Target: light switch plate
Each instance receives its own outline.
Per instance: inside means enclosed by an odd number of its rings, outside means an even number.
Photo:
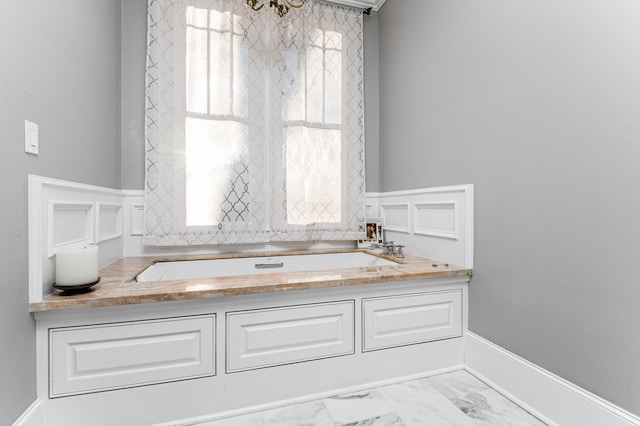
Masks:
[[[38,141],[38,125],[25,119],[25,152],[31,154],[38,155],[39,142]]]

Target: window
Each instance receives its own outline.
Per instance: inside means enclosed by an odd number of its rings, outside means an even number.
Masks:
[[[187,227],[217,225],[223,222],[242,222],[249,209],[248,178],[248,125],[247,58],[247,47],[243,44],[241,28],[234,24],[234,14],[187,6],[186,13],[186,54],[185,159],[186,177],[185,222]]]
[[[307,225],[314,222],[337,223],[341,222],[342,200],[341,192],[342,164],[342,68],[341,34],[335,31],[324,31],[320,29],[312,29],[309,34],[309,41],[303,53],[295,51],[284,51],[283,56],[285,70],[291,70],[291,83],[283,93],[283,111],[284,139],[286,156],[285,161],[287,192],[287,224]]]
[[[239,0],[168,1],[151,0],[149,6],[146,139],[145,245],[180,245],[315,240],[354,240],[362,237],[364,230],[364,190],[362,84],[362,19],[360,11],[332,4],[308,2],[303,9],[290,11],[283,20],[268,10],[254,13]]]

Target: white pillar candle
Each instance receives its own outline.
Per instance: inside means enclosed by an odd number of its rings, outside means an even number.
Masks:
[[[98,246],[94,245],[84,245],[82,246],[71,246],[58,248],[56,252],[56,285],[67,286],[73,285],[88,284],[98,280]]]

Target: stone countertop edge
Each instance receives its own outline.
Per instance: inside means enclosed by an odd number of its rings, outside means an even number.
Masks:
[[[211,255],[144,257],[130,257],[122,258],[100,270],[101,281],[89,293],[61,296],[61,291],[57,290],[46,296],[41,301],[30,303],[29,310],[34,313],[41,312],[137,304],[234,296],[297,290],[337,287],[436,278],[471,276],[473,270],[409,254],[403,260],[383,255],[375,251],[359,249],[343,249],[341,250],[304,250],[264,253],[234,253]],[[340,253],[346,252],[364,252],[398,262],[397,266],[385,266],[361,267],[356,268],[222,277],[136,283],[135,277],[155,262],[165,261],[224,259],[247,257],[272,257],[286,255]]]

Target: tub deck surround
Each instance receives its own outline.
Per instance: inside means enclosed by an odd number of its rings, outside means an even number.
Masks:
[[[138,257],[123,258],[100,270],[101,282],[89,293],[61,297],[60,291],[55,291],[41,301],[30,303],[30,312],[40,312],[113,306],[234,296],[285,291],[336,287],[461,276],[470,276],[473,270],[408,254],[403,260],[381,255],[373,250],[342,250],[293,251],[273,253],[242,253],[205,256]],[[296,272],[166,281],[144,282],[136,282],[135,277],[155,262],[238,258],[243,257],[274,257],[288,255],[337,253],[355,252],[365,252],[397,262],[397,265],[314,271]]]

